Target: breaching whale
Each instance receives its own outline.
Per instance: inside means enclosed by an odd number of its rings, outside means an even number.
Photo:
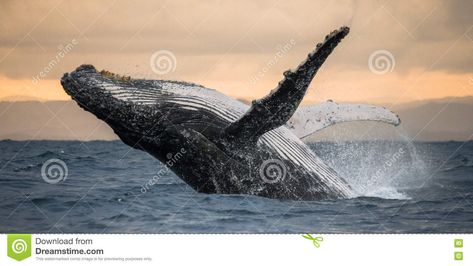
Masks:
[[[347,26],[328,34],[295,70],[285,71],[283,80],[266,96],[247,105],[214,90],[195,84],[176,81],[134,79],[113,74],[107,71],[98,72],[92,65],[81,65],[73,72],[64,74],[61,83],[66,92],[84,109],[107,123],[125,144],[147,152],[164,163],[175,153],[182,151],[179,158],[170,166],[171,170],[195,190],[202,193],[247,194],[279,199],[304,200],[335,199],[355,196],[354,192],[343,178],[327,165],[300,139],[328,126],[341,122],[360,120],[378,121],[398,125],[400,121],[397,115],[382,107],[358,104],[338,104],[331,101],[321,104],[298,108],[315,74],[335,47],[350,32]]]

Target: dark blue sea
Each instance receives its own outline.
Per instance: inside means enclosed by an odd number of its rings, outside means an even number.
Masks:
[[[420,142],[414,143],[390,141],[356,142],[325,142],[310,145],[312,149],[347,180],[359,196],[351,199],[306,202],[284,201],[245,195],[213,195],[196,193],[160,163],[144,152],[132,149],[118,141],[107,142],[103,141],[84,142],[74,141],[0,141],[0,232],[55,233],[303,233],[307,232],[338,233],[473,233],[473,142]],[[44,174],[50,179],[45,181]],[[152,179],[158,173],[158,178]]]

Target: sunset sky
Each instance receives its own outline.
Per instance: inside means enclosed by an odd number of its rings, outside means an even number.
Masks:
[[[438,98],[469,96],[473,95],[473,1],[451,1],[422,0],[400,1],[196,1],[192,4],[187,1],[37,1],[26,1],[1,1],[0,6],[0,100],[39,98],[45,100],[64,100],[69,98],[62,90],[59,80],[64,72],[70,72],[83,63],[94,64],[98,70],[103,69],[137,78],[186,80],[216,89],[232,97],[249,100],[264,96],[278,84],[284,70],[297,66],[327,33],[343,25],[351,26],[351,33],[338,47],[317,75],[305,99],[306,103],[327,100],[396,103]],[[167,49],[175,58],[172,70],[161,75],[152,69],[154,53]],[[378,51],[392,55],[383,74],[370,69],[369,58]],[[37,78],[42,71],[44,75],[38,83]],[[66,46],[72,49],[64,54]],[[53,60],[55,66],[47,68]]]

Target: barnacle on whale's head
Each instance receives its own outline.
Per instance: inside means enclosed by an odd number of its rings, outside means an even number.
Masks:
[[[131,77],[129,76],[125,76],[121,75],[105,70],[101,70],[99,73],[103,76],[108,78],[120,81],[127,82],[131,81]]]

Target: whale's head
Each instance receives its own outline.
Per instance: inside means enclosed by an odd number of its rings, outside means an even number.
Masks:
[[[162,119],[162,114],[159,109],[151,105],[129,100],[129,98],[138,88],[129,77],[117,75],[107,71],[97,71],[93,65],[81,65],[73,71],[69,73],[65,73],[61,80],[61,83],[66,93],[83,108],[108,124],[125,143],[131,143],[135,144],[146,136],[155,136],[162,127],[158,126],[155,122]]]
[[[127,82],[125,77],[114,76],[104,71],[98,72],[93,65],[84,65],[78,67],[72,72],[64,74],[61,80],[61,84],[67,94],[83,108],[102,118],[102,116],[112,112],[114,104],[116,104],[114,97],[111,97],[110,91],[114,89],[121,89],[121,83]]]

